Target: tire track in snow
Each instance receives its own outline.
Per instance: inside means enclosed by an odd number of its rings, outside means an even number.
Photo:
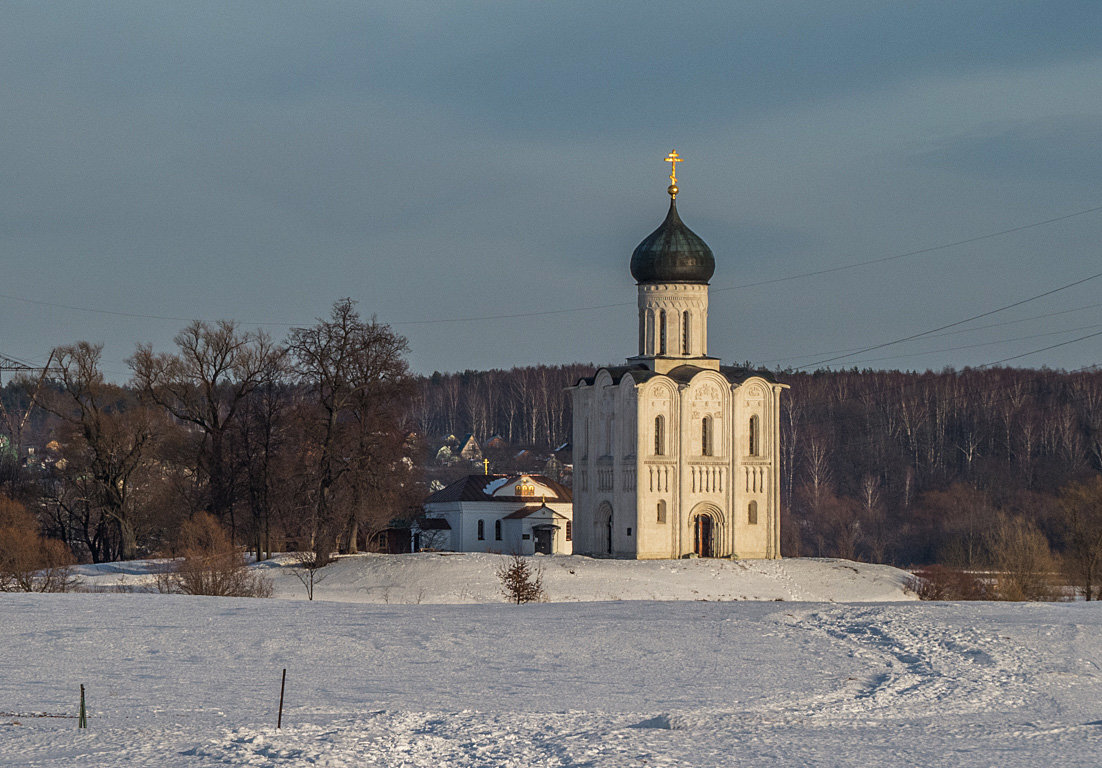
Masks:
[[[1037,655],[1030,649],[1001,636],[967,627],[942,625],[901,609],[860,609],[852,606],[831,610],[809,611],[802,615],[790,614],[789,626],[824,635],[848,647],[848,655],[864,662],[871,671],[863,678],[850,677],[838,691],[776,704],[775,709],[826,717],[859,713],[880,713],[895,717],[930,711],[933,704],[940,714],[970,713],[1012,708],[1022,705],[1030,688],[1025,673]]]

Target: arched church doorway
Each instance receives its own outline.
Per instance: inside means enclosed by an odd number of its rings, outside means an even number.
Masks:
[[[713,518],[706,514],[699,514],[694,519],[694,553],[701,557],[715,557],[715,526]]]
[[[713,504],[701,503],[689,514],[689,529],[688,533],[693,553],[700,557],[724,557],[728,553],[729,545],[725,544],[726,538],[726,519],[724,513]]]
[[[613,555],[612,537],[613,525],[613,511],[611,505],[606,501],[599,506],[595,521],[596,528],[595,535],[595,554]]]

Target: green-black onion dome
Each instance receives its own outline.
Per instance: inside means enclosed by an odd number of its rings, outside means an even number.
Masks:
[[[715,267],[714,255],[708,245],[680,220],[672,191],[669,211],[663,223],[637,246],[632,255],[630,265],[631,274],[638,283],[707,283],[713,275]]]

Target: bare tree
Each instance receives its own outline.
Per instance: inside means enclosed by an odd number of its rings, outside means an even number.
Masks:
[[[1014,601],[1033,601],[1054,599],[1056,592],[1053,582],[1056,565],[1046,538],[1033,523],[1020,517],[1012,518],[1003,517],[990,535],[989,548],[992,566],[996,573],[996,595],[998,599]]]
[[[259,384],[247,397],[230,433],[234,456],[233,467],[251,516],[249,535],[257,560],[267,559],[272,554],[272,523],[276,508],[286,504],[294,494],[290,492],[292,468],[296,463],[290,454],[296,453],[295,448],[292,391],[281,382],[285,368],[283,355],[271,355],[268,359],[271,369],[261,373]]]
[[[234,511],[234,477],[226,444],[229,431],[249,394],[277,371],[282,351],[262,332],[242,332],[230,321],[221,321],[214,325],[195,321],[173,339],[179,351],[175,354],[154,354],[150,344],[140,345],[128,362],[134,374],[134,383],[146,396],[169,412],[174,418],[197,427],[202,436],[198,465],[209,481],[208,512],[229,524],[231,539],[236,538],[237,526]]]
[[[293,573],[303,585],[307,593],[308,601],[314,600],[315,586],[323,581],[330,574],[321,572],[324,566],[319,565],[317,557],[313,552],[299,552],[292,556],[291,567]]]
[[[71,567],[74,561],[70,552],[62,541],[41,537],[34,517],[21,505],[4,497],[0,497],[0,592],[65,592],[76,586],[77,581],[73,576]]]
[[[354,535],[357,519],[355,501],[364,497],[364,490],[378,489],[382,476],[395,471],[405,437],[402,421],[405,401],[411,391],[406,355],[407,341],[376,320],[362,321],[351,298],[335,302],[329,318],[310,327],[292,329],[288,342],[294,376],[310,394],[310,405],[314,414],[308,427],[311,450],[304,459],[310,462],[313,479],[313,550],[321,567],[328,563],[341,531]]]
[[[882,485],[879,478],[869,473],[862,477],[859,497],[861,536],[871,562],[882,563],[887,562],[887,552],[894,538],[893,532],[889,528],[881,501],[882,493]]]
[[[1065,573],[1070,582],[1086,600],[1098,599],[1102,594],[1102,478],[1096,476],[1092,480],[1065,488],[1060,496],[1061,526],[1065,547]]]
[[[158,576],[157,585],[159,591],[194,595],[248,597],[272,597],[272,583],[269,579],[248,569],[242,550],[235,546],[224,529],[213,516],[201,511],[182,526],[180,543],[181,555],[169,571]]]
[[[81,342],[53,350],[57,368],[56,388],[43,388],[36,400],[42,408],[60,418],[68,427],[66,440],[72,460],[69,466],[69,474],[87,484],[87,496],[117,528],[120,540],[119,556],[124,560],[137,557],[137,527],[142,510],[135,497],[136,481],[163,427],[162,419],[135,401],[121,388],[106,383],[99,368],[102,346]]]

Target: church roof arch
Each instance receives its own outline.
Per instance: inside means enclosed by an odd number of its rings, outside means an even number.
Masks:
[[[616,382],[611,372],[606,368],[600,368],[593,377],[592,383],[594,386],[600,388],[610,386],[616,383]]]
[[[698,389],[706,383],[711,383],[718,387],[722,393],[731,391],[731,383],[728,378],[721,373],[716,371],[705,369],[697,369],[697,372],[693,374],[683,386],[683,388],[691,390]]]
[[[770,380],[762,376],[752,375],[737,384],[733,384],[732,389],[751,397],[761,397],[766,400],[771,400],[774,396],[775,389],[779,387],[787,389],[788,385],[782,384],[778,382]]]
[[[620,378],[618,384],[623,393],[632,392],[640,385],[639,384],[634,373],[629,371]]]
[[[675,396],[678,386],[674,380],[665,376],[657,375],[646,379],[639,384],[641,395],[671,397]]]

